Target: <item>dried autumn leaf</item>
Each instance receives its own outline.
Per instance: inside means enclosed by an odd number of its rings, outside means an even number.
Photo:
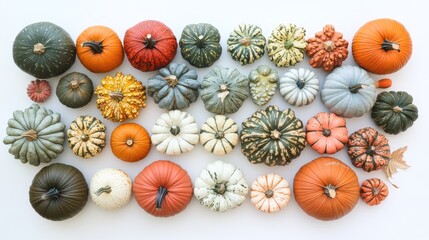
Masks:
[[[388,164],[385,168],[385,171],[389,181],[394,187],[398,188],[398,186],[392,183],[391,179],[393,178],[393,174],[397,172],[399,168],[400,169],[405,170],[409,168],[410,167],[405,161],[403,157],[404,152],[407,150],[407,146],[400,148],[392,152],[390,160]]]

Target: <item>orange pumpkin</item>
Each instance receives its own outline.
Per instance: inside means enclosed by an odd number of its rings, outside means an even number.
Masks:
[[[83,66],[92,72],[97,73],[101,73],[108,72],[116,68],[122,64],[124,57],[124,53],[122,43],[117,34],[110,28],[103,26],[93,26],[84,30],[78,37],[76,43],[76,49],[78,57]]]
[[[353,39],[352,46],[352,52],[355,60],[358,65],[368,71],[377,74],[387,74],[395,72],[402,68],[408,61],[412,53],[412,43],[410,35],[404,26],[395,20],[383,18],[371,21],[362,26],[356,33]]]
[[[166,160],[159,160],[150,164],[139,173],[134,180],[133,189],[134,196],[137,202],[145,211],[154,216],[161,217],[167,217],[172,216],[184,210],[190,202],[193,195],[193,189],[191,179],[187,172],[177,164]]]
[[[124,161],[129,162],[133,162],[138,161],[146,157],[150,150],[151,146],[151,140],[149,135],[145,128],[138,124],[134,123],[125,123],[120,125],[114,129],[111,135],[110,141],[110,145],[113,153],[116,157]]]
[[[367,205],[372,206],[380,204],[388,195],[389,191],[387,185],[381,180],[377,178],[372,178],[364,181],[361,186],[360,191],[360,195]]]
[[[333,154],[343,149],[348,140],[348,132],[346,126],[346,122],[344,118],[336,115],[333,113],[320,112],[308,120],[306,127],[306,140],[309,145],[316,151],[321,154]]]
[[[359,199],[359,186],[358,177],[352,169],[341,161],[335,158],[329,157],[320,157],[302,166],[294,178],[293,189],[296,201],[301,208],[309,215],[324,221],[339,219],[351,211],[357,203]]]

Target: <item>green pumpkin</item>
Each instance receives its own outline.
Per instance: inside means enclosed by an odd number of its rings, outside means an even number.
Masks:
[[[50,22],[37,22],[27,26],[17,35],[13,44],[13,58],[16,65],[25,72],[37,78],[43,78],[43,79],[55,77],[60,75],[67,71],[74,64],[76,57],[76,48],[74,43],[69,34],[62,28]]]
[[[196,70],[191,70],[184,64],[170,63],[167,67],[159,70],[160,74],[148,80],[147,89],[148,95],[152,97],[157,104],[163,109],[172,110],[176,109],[181,110],[189,107],[191,103],[195,102],[198,98],[200,85],[201,85],[197,79],[198,76]]]
[[[222,52],[222,48],[219,42],[221,38],[218,29],[211,25],[206,23],[200,23],[196,24],[191,24],[186,26],[183,30],[179,43],[181,50],[182,57],[192,65],[199,68],[203,68],[211,66],[215,62],[220,58]]]
[[[402,91],[391,91],[378,94],[376,101],[372,109],[371,116],[372,118],[379,127],[383,128],[384,131],[390,134],[397,134],[406,130],[413,125],[414,121],[418,118],[418,111],[417,107],[413,103],[413,97],[406,92]]]
[[[16,159],[20,159],[22,163],[28,163],[37,167],[41,163],[47,163],[56,158],[59,154],[63,152],[63,145],[65,138],[64,130],[66,125],[61,122],[61,115],[38,105],[34,104],[29,108],[28,108],[23,111],[18,110],[13,113],[13,118],[9,119],[6,131],[7,135],[3,140],[4,144],[11,145],[9,151]]]
[[[265,52],[265,48],[266,40],[262,34],[262,30],[258,26],[250,24],[239,24],[230,35],[227,41],[228,46],[227,50],[231,55],[234,60],[239,61],[243,65],[250,64],[259,59],[263,56]]]
[[[279,76],[276,70],[272,69],[266,65],[261,65],[256,69],[252,70],[249,75],[249,85],[250,93],[252,100],[256,105],[261,106],[267,104],[275,94],[277,87],[277,83],[279,80]]]
[[[242,131],[240,132],[241,146],[242,152],[252,164],[263,163],[269,166],[281,165],[282,166],[289,164],[294,158],[298,157],[306,145],[305,133],[302,121],[295,117],[294,111],[290,109],[282,111],[276,106],[270,106],[265,109],[260,109],[242,123]]]
[[[230,69],[216,66],[206,76],[205,74],[202,84],[200,93],[206,109],[210,112],[223,115],[234,113],[241,107],[244,101],[248,96],[248,78],[240,73],[237,69],[231,68]]]
[[[90,102],[92,98],[93,92],[94,94],[94,89],[92,81],[88,76],[82,73],[76,72],[72,72],[62,77],[59,82],[56,89],[56,94],[60,102],[64,105],[71,108],[79,108],[84,106]]]

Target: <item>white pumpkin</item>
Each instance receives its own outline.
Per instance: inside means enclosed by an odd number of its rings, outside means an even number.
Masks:
[[[250,195],[252,204],[259,210],[264,212],[271,213],[277,212],[281,210],[287,206],[290,200],[291,196],[291,191],[288,184],[287,180],[280,176],[281,175],[271,173],[271,174],[264,175],[257,178],[252,184],[251,189]]]
[[[248,186],[240,169],[236,168],[234,165],[218,160],[207,165],[196,179],[194,185],[194,196],[199,200],[201,204],[213,211],[221,212],[238,207],[244,202],[248,191]]]
[[[319,81],[315,73],[309,70],[302,68],[297,69],[291,69],[282,76],[279,81],[279,89],[281,94],[286,101],[290,104],[298,107],[310,104],[314,101],[319,91]]]
[[[231,152],[238,142],[239,140],[238,127],[234,120],[230,118],[223,115],[216,115],[216,116],[208,118],[205,123],[201,126],[200,135],[200,141],[203,145],[205,150],[206,150],[217,155],[223,155]]]
[[[179,110],[172,110],[167,113],[163,113],[152,128],[151,142],[155,145],[157,150],[168,155],[178,155],[182,153],[190,152],[195,146],[199,141],[199,131],[198,126],[195,121],[194,117],[187,113]]]
[[[124,171],[117,169],[110,168],[106,168],[98,171],[92,178],[90,184],[90,195],[94,203],[101,208],[108,210],[112,210],[120,208],[124,206],[129,202],[131,198],[132,188],[132,182],[130,178]]]

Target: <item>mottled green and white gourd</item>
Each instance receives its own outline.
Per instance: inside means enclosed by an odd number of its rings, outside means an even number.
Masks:
[[[265,52],[266,38],[262,34],[262,29],[255,25],[249,24],[239,24],[230,35],[227,41],[228,46],[227,50],[231,55],[234,60],[239,61],[243,65],[250,64],[259,59],[263,56]]]
[[[232,151],[238,142],[239,140],[238,130],[238,126],[233,119],[230,118],[223,115],[217,115],[213,117],[209,117],[206,121],[201,127],[200,134],[200,141],[206,150],[217,155],[223,155],[228,153]]]
[[[251,97],[253,102],[258,106],[262,106],[268,103],[272,98],[275,94],[279,80],[279,76],[276,70],[273,69],[266,65],[261,65],[256,69],[252,70],[249,75],[249,88]]]
[[[319,81],[315,73],[306,69],[301,68],[297,69],[291,69],[287,72],[280,78],[279,85],[279,89],[281,94],[286,101],[291,105],[299,107],[312,103],[315,99],[319,91]]]

